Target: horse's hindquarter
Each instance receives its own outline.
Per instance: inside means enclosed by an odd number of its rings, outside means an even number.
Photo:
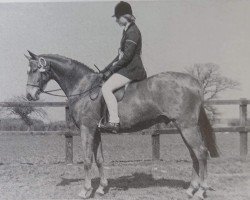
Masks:
[[[187,74],[172,72],[168,72],[164,73],[160,73],[140,82],[134,83],[128,86],[124,97],[122,101],[118,103],[119,108],[119,112],[121,123],[122,128],[129,128],[139,123],[148,121],[153,120],[162,115],[167,117],[170,119],[177,119],[183,117],[185,117],[185,113],[190,114],[194,113],[194,116],[188,116],[191,117],[197,117],[199,110],[199,108],[202,102],[201,95],[201,88],[197,80],[193,78]]]

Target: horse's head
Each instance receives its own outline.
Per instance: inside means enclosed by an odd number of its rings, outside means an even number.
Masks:
[[[50,65],[48,61],[43,57],[36,55],[33,53],[29,51],[28,51],[31,57],[25,55],[25,56],[29,61],[28,69],[27,71],[28,77],[26,91],[26,96],[29,101],[34,100],[34,101],[39,99],[39,94],[43,91],[51,77],[50,76]]]

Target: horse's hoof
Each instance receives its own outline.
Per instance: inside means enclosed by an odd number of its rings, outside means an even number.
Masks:
[[[188,188],[186,191],[186,193],[188,197],[188,198],[192,198],[194,195],[194,189],[192,188]]]
[[[96,194],[100,196],[103,196],[105,193],[103,187],[101,187],[99,186],[95,193]]]
[[[194,195],[192,193],[188,192],[186,192],[189,199],[193,198]]]
[[[196,199],[199,200],[204,200],[206,195],[205,196],[205,191],[203,190],[198,190],[195,194]]]
[[[93,188],[92,187],[88,188],[83,187],[85,188],[77,195],[81,198],[86,199],[90,198],[91,194],[92,194]]]
[[[204,197],[196,196],[195,200],[204,200],[205,198]]]

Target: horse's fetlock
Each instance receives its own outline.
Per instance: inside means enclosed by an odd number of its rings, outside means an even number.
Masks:
[[[199,189],[200,185],[198,182],[192,182],[190,185],[191,188],[195,191],[197,191]]]
[[[100,185],[103,187],[107,187],[108,185],[108,180],[106,179],[101,179],[100,181]]]
[[[206,182],[202,183],[201,182],[200,188],[205,191],[209,190],[209,188],[210,188]]]

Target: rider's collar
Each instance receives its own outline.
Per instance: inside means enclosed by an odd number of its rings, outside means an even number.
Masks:
[[[124,28],[124,31],[127,31],[130,26],[131,24],[132,26],[133,22],[128,22]]]

